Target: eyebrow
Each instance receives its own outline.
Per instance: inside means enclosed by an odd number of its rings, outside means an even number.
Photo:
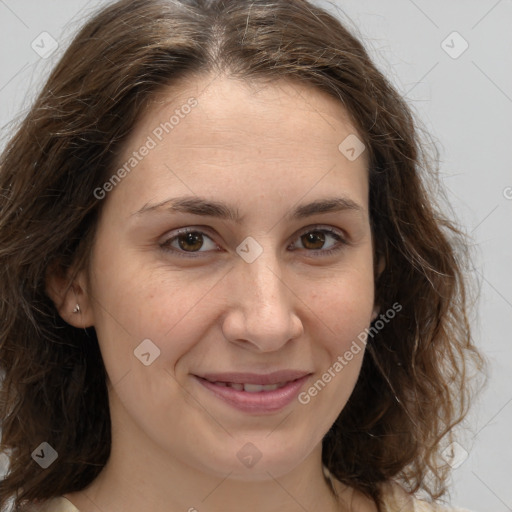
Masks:
[[[160,211],[179,212],[208,217],[214,217],[234,222],[238,224],[242,223],[244,219],[237,208],[234,208],[225,203],[196,196],[184,196],[169,199],[152,205],[147,204],[137,211],[132,214],[138,216],[149,212]],[[289,213],[285,216],[288,220],[299,219],[303,219],[318,214],[344,211],[349,210],[364,213],[364,208],[351,199],[346,197],[331,197],[313,201],[309,203],[297,206]]]

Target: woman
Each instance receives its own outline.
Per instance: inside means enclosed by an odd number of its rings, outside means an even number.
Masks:
[[[2,154],[0,179],[1,315],[0,353],[4,375],[1,405],[3,449],[10,455],[10,469],[0,486],[0,503],[14,502],[14,509],[81,512],[281,510],[340,511],[436,510],[413,496],[419,489],[438,499],[445,491],[453,429],[465,416],[469,400],[468,370],[482,366],[467,321],[467,290],[462,265],[462,235],[438,210],[426,186],[436,171],[423,152],[409,108],[372,63],[361,44],[330,14],[303,0],[215,1],[122,0],[103,9],[84,26],[55,68],[31,110]]]

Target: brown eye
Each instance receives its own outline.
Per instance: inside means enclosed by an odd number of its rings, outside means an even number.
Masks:
[[[303,232],[291,247],[295,250],[300,249],[308,256],[329,256],[343,249],[344,246],[348,243],[341,231],[328,227],[320,229],[315,229]]]
[[[187,229],[183,229],[178,231],[159,246],[166,251],[179,255],[187,256],[188,255],[192,256],[196,252],[198,256],[212,251],[213,250],[218,250],[218,247],[208,235],[200,231]]]
[[[325,242],[325,234],[319,231],[314,231],[305,234],[301,236],[301,240],[303,244],[306,249],[317,250],[322,248]]]
[[[203,237],[201,233],[197,232],[191,232],[186,234],[178,236],[177,238],[179,246],[182,250],[189,252],[193,252],[198,250],[202,247],[203,243]]]

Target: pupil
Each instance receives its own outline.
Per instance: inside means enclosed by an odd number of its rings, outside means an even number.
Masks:
[[[309,233],[303,236],[303,242],[305,247],[307,248],[314,249],[321,249],[325,241],[325,236],[323,233],[317,232],[315,233]],[[314,247],[309,247],[310,243],[314,245]],[[316,241],[316,246],[315,244]]]
[[[201,234],[197,233],[187,233],[180,238],[179,241],[180,248],[184,250],[191,249],[193,252],[201,248],[203,242]]]

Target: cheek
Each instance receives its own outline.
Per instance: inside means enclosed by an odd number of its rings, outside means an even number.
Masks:
[[[207,326],[215,309],[214,298],[209,293],[215,294],[221,276],[206,276],[191,279],[190,273],[161,269],[145,272],[128,260],[125,265],[111,261],[97,268],[102,268],[101,274],[95,274],[92,286],[94,296],[95,326],[104,359],[112,381],[140,364],[134,353],[144,340],[151,340],[150,348],[159,354],[155,362],[158,367],[165,361],[166,366],[171,366],[181,355],[187,351]]]
[[[348,345],[370,324],[374,305],[374,285],[373,276],[370,271],[354,271],[341,274],[336,278],[326,280],[316,289],[315,293],[310,295],[308,301],[318,318],[318,322],[322,323],[329,333],[329,342],[332,348],[342,350]]]
[[[373,285],[373,277],[366,272],[351,272],[345,274],[316,292],[309,299],[314,306],[315,326],[311,326],[315,348],[314,353],[318,356],[315,379],[299,396],[298,400],[308,413],[308,417],[320,439],[331,426],[345,406],[357,382],[365,352],[365,339],[362,335],[370,324],[373,307],[374,290]]]

